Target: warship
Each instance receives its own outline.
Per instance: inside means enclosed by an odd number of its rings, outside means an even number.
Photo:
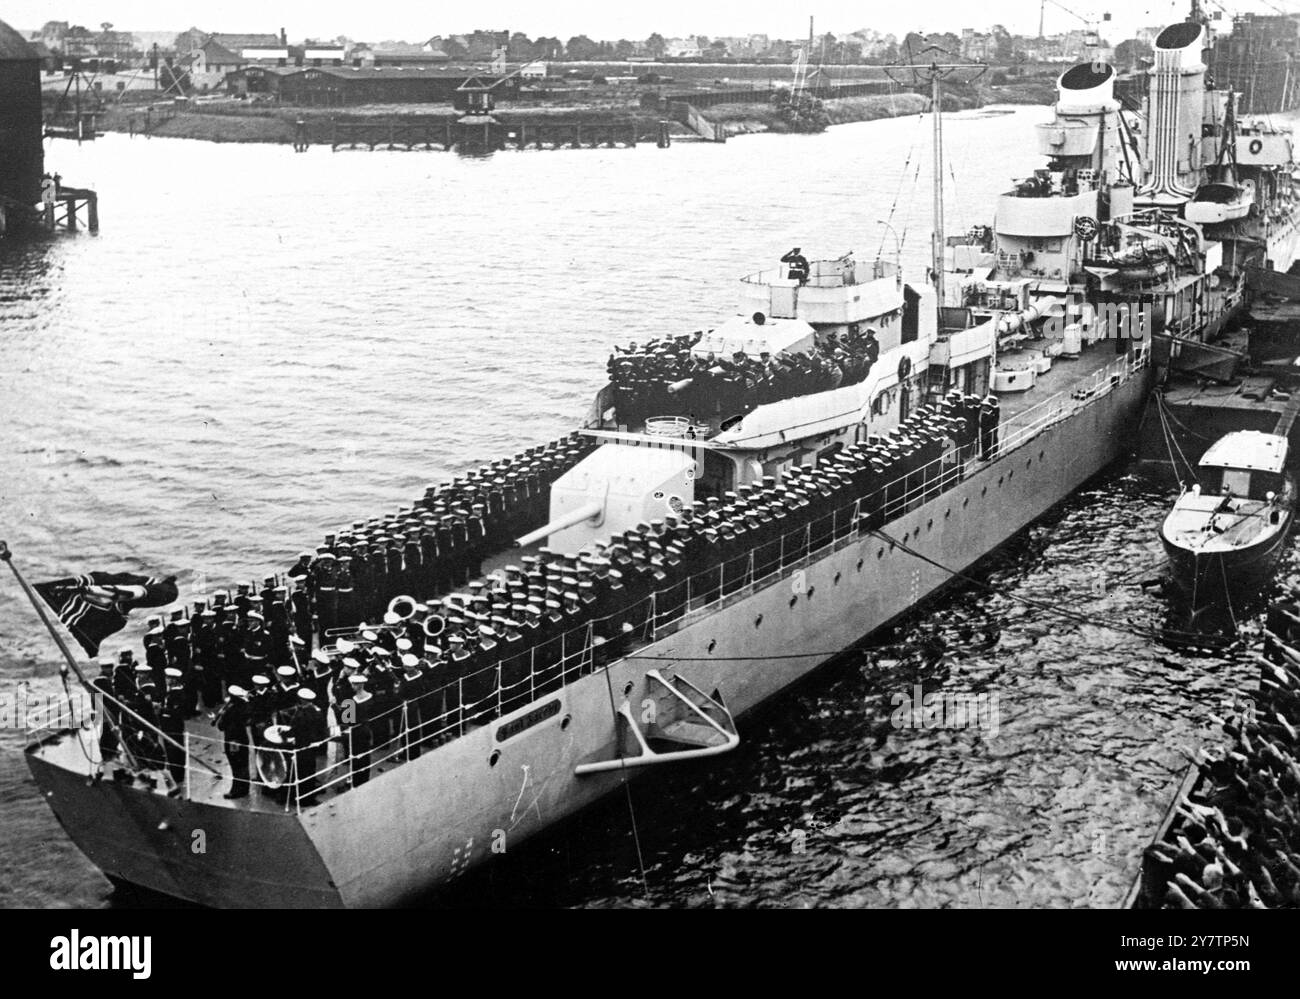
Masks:
[[[1205,183],[1242,183],[1223,171],[1227,104],[1204,84],[1205,25],[1189,21],[1160,35],[1144,145],[1122,117],[1110,66],[1077,65],[1060,76],[1054,120],[1035,131],[1048,165],[998,198],[992,224],[947,239],[938,177],[931,274],[909,282],[895,259],[805,258],[798,252],[739,281],[737,314],[714,327],[617,351],[586,418],[570,435],[438,486],[400,511],[338,531],[267,591],[262,611],[292,626],[285,689],[315,687],[329,731],[296,730],[293,706],[265,710],[249,732],[253,793],[233,798],[231,731],[194,712],[172,739],[114,700],[83,722],[61,711],[33,720],[26,758],[39,790],[73,843],[110,879],[210,906],[367,907],[409,903],[602,798],[652,767],[722,765],[741,740],[745,715],[944,589],[1126,451],[1154,380],[1153,339],[1162,333],[1192,344],[1213,336],[1241,304],[1228,247],[1251,218],[1198,222],[1186,216]],[[181,644],[155,642],[144,666],[194,669],[206,655],[175,620]],[[248,591],[194,616],[197,630],[214,611],[237,628],[256,617]],[[222,713],[267,684],[260,676],[231,685]],[[124,729],[119,752],[103,752],[109,725]],[[934,102],[935,148],[941,152],[941,102]]]

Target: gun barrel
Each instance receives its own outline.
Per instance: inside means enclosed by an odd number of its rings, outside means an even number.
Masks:
[[[600,500],[593,500],[557,517],[541,527],[517,539],[515,543],[516,547],[524,547],[546,538],[564,529],[588,520],[593,520],[603,514],[604,502]]]

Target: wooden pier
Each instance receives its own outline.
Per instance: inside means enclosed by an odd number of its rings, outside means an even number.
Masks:
[[[51,232],[61,227],[75,232],[83,224],[90,233],[98,233],[99,223],[97,193],[88,189],[74,188],[58,185],[54,193],[43,197],[41,216],[44,227]]]
[[[524,121],[503,121],[495,117],[485,122],[482,116],[468,116],[457,120],[416,121],[393,119],[374,121],[331,121],[328,125],[328,144],[333,152],[341,148],[432,150],[449,151],[458,148],[492,150],[518,149],[605,148],[634,148],[640,142],[655,142],[664,145],[660,124],[632,119],[606,121],[532,119]],[[315,143],[323,140],[311,137],[309,128],[307,139]]]

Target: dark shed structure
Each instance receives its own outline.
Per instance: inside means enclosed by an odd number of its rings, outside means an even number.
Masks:
[[[285,75],[280,79],[280,97],[285,103],[313,106],[335,106],[351,104],[394,103],[452,103],[457,97],[458,88],[474,75],[472,71],[442,67],[413,66],[409,67],[328,67],[310,68]],[[506,82],[501,89],[517,91],[517,79]]]
[[[7,24],[0,22],[0,196],[13,199],[27,205],[35,205],[40,199],[41,180],[43,173],[43,135],[39,54],[21,35]]]

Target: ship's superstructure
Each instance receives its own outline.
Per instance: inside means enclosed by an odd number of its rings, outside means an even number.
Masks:
[[[993,223],[948,241],[949,318],[968,309],[973,321],[1000,316],[994,386],[1027,385],[1047,360],[1035,355],[1026,360],[1007,355],[1053,319],[1065,354],[1090,339],[1155,334],[1161,365],[1188,344],[1212,339],[1245,306],[1244,270],[1251,265],[1286,271],[1295,260],[1298,226],[1291,174],[1294,168],[1290,133],[1236,119],[1234,93],[1207,87],[1204,57],[1209,29],[1198,20],[1166,27],[1155,41],[1155,57],[1141,114],[1126,115],[1114,94],[1115,74],[1108,65],[1079,64],[1060,76],[1054,120],[1038,127],[1038,142],[1048,164],[999,198]]]
[[[946,585],[1123,453],[1152,381],[1150,334],[1171,328],[1201,338],[1233,308],[1232,283],[1222,284],[1222,243],[1180,215],[1198,166],[1151,167],[1118,111],[1111,70],[1087,65],[1062,75],[1056,121],[1037,132],[1049,166],[999,199],[993,225],[947,243],[943,302],[929,283],[909,283],[893,261],[788,258],[741,281],[738,313],[694,334],[660,336],[616,351],[587,419],[574,435],[431,488],[407,508],[339,531],[261,596],[262,614],[280,622],[281,681],[254,672],[274,665],[262,640],[229,645],[230,636],[261,630],[251,593],[219,601],[216,646],[196,610],[200,641],[177,639],[178,657],[227,672],[220,733],[198,715],[173,742],[110,710],[125,739],[115,757],[85,751],[104,727],[46,726],[27,753],[36,781],[73,841],[110,877],[212,905],[371,905],[397,902],[458,875],[617,788],[630,772],[685,760],[722,759],[743,738],[735,720]],[[255,762],[249,796],[225,799],[243,744]],[[1157,119],[1182,122],[1183,85]],[[146,655],[145,670],[170,666],[170,643]],[[207,853],[190,851],[190,831],[206,829]]]

